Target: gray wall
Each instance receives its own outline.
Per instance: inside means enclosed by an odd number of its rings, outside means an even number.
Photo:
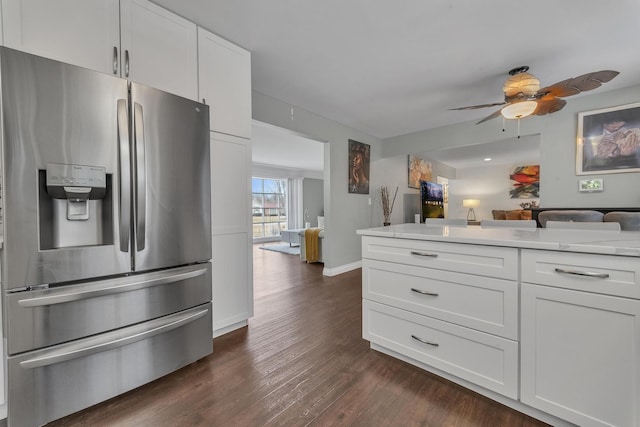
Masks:
[[[309,218],[309,222],[311,223],[311,227],[317,227],[318,225],[317,217],[324,214],[324,184],[322,179],[304,178],[303,181],[303,212],[308,212]]]
[[[640,173],[624,173],[577,176],[575,171],[578,113],[632,103],[640,101],[640,85],[625,89],[591,94],[567,98],[567,105],[560,111],[547,116],[529,117],[521,120],[521,135],[540,133],[540,161],[541,169],[540,192],[541,207],[640,207]],[[502,120],[496,119],[480,125],[469,122],[438,128],[385,140],[383,144],[383,157],[392,157],[400,155],[493,141],[516,135],[517,124],[513,121],[507,121],[506,132],[502,132]],[[600,193],[578,193],[578,181],[587,177],[592,178],[603,178],[605,191]]]
[[[325,142],[324,205],[326,228],[324,244],[325,269],[329,270],[359,262],[361,258],[360,238],[355,230],[382,225],[381,211],[377,201],[377,189],[380,185],[397,186],[406,193],[406,160],[406,155],[445,148],[490,142],[516,136],[516,122],[507,121],[506,132],[502,132],[502,122],[498,119],[477,125],[472,121],[388,139],[384,141],[279,100],[254,91],[252,96],[253,119],[296,131]],[[640,173],[588,175],[593,178],[604,178],[605,191],[601,193],[578,193],[579,177],[575,173],[577,113],[631,103],[640,101],[640,85],[627,89],[570,97],[564,109],[551,115],[524,118],[521,122],[521,135],[540,134],[541,195],[541,207],[640,207]],[[348,139],[352,139],[371,145],[370,195],[363,195],[347,193],[348,161]],[[391,222],[403,222],[402,199],[398,198]]]
[[[373,195],[348,194],[348,140],[351,139],[371,145],[371,174],[374,175],[373,163],[381,157],[381,140],[351,128],[253,90],[252,97],[252,117],[257,120],[299,132],[317,140],[325,141],[324,181],[325,238],[323,242],[323,257],[326,272],[331,274],[333,269],[361,261],[361,238],[356,234],[356,230],[371,227],[369,198]]]

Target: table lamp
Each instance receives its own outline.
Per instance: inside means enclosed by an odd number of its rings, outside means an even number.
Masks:
[[[476,215],[475,217],[474,207],[480,206],[479,205],[479,200],[477,199],[463,199],[463,207],[465,207],[469,208],[467,218],[468,221],[476,221]]]

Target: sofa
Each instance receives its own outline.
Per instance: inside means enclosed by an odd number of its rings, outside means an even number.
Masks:
[[[518,209],[516,210],[492,210],[492,215],[494,220],[532,220],[532,213],[530,210],[522,209]]]

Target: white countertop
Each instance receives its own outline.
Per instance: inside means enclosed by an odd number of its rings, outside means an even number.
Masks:
[[[367,229],[357,230],[359,235],[448,242],[549,250],[629,256],[640,257],[640,232],[632,231],[572,230],[548,229],[540,228],[528,230],[524,229],[498,228],[482,228],[478,226],[457,227],[449,226],[427,226],[423,224],[408,223]]]

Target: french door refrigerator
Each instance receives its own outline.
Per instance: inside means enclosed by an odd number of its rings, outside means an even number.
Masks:
[[[2,158],[3,245],[1,260],[3,331],[6,341],[8,380],[8,422],[10,426],[40,425],[130,390],[206,356],[212,351],[209,113],[208,106],[119,78],[0,47]]]

